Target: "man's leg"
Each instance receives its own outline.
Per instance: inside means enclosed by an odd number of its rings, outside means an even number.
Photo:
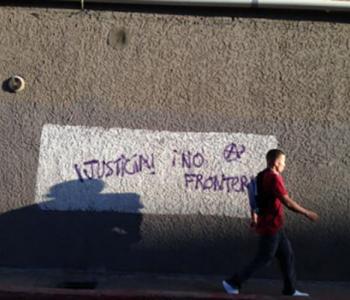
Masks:
[[[240,288],[243,283],[247,280],[259,269],[264,266],[269,264],[273,260],[276,255],[279,243],[280,237],[279,239],[280,231],[274,235],[268,236],[260,236],[258,250],[256,255],[252,262],[243,269],[242,271],[225,281],[239,288]]]
[[[282,231],[281,234],[279,246],[276,253],[276,258],[278,259],[281,269],[283,276],[284,283],[283,294],[287,295],[291,295],[295,292],[296,280],[295,262],[294,253],[291,244],[284,231]]]

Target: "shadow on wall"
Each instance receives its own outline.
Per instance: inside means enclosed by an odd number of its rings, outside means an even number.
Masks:
[[[39,267],[52,267],[70,269],[83,269],[97,270],[111,268],[116,265],[120,269],[127,268],[127,262],[130,261],[131,246],[141,241],[140,228],[142,221],[142,216],[139,212],[143,206],[140,200],[140,196],[134,193],[116,194],[100,194],[105,184],[99,180],[91,180],[84,186],[78,181],[71,181],[58,184],[52,187],[47,196],[49,200],[38,205],[28,206],[0,215],[0,265],[4,266]],[[77,203],[83,209],[78,211]],[[137,213],[125,213],[125,211],[133,211]]]
[[[144,219],[139,210],[143,207],[139,195],[134,193],[116,194],[102,194],[104,183],[99,180],[86,181],[87,186],[78,181],[65,182],[52,186],[46,196],[48,200],[39,205],[32,205],[8,212],[0,215],[0,267],[77,269],[84,271],[99,271],[110,270],[144,272],[211,274],[231,274],[245,265],[253,256],[256,249],[256,237],[249,228],[248,220],[222,216],[192,215],[147,215]],[[297,268],[299,278],[317,280],[349,280],[349,263],[348,256],[350,244],[346,227],[342,223],[336,233],[325,222],[315,226],[295,215],[301,226],[287,226],[287,230],[297,257]],[[262,278],[281,278],[277,267],[274,263],[272,268],[264,268],[255,275]],[[154,247],[145,248],[146,242],[141,245],[139,241],[147,239],[151,236],[155,240]],[[145,236],[141,236],[141,222],[145,222],[143,227]],[[83,210],[66,210],[85,206]],[[251,185],[249,191],[253,193],[254,189]],[[103,211],[108,208],[115,211]],[[125,213],[130,210],[137,213]],[[101,211],[91,210],[97,208]]]

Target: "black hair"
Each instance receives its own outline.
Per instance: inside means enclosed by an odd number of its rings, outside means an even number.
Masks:
[[[268,164],[271,164],[275,162],[281,155],[285,155],[285,154],[282,150],[276,149],[272,149],[268,151],[266,155],[266,160]]]

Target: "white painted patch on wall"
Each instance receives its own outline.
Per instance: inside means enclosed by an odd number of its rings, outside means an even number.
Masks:
[[[177,132],[142,130],[118,128],[106,129],[97,127],[63,126],[47,124],[43,127],[38,168],[35,201],[42,209],[63,211],[76,210],[99,211],[113,211],[135,213],[224,215],[239,217],[246,217],[250,214],[247,193],[247,186],[252,176],[265,167],[265,154],[269,149],[278,147],[276,137],[240,133],[194,132]]]

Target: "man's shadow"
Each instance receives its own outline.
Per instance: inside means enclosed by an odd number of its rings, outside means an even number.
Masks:
[[[49,192],[42,203],[20,208],[0,215],[0,265],[11,267],[50,267],[70,269],[123,269],[128,267],[128,262],[134,262],[132,247],[141,240],[140,228],[142,221],[140,210],[143,206],[139,195],[134,193],[108,194],[101,193],[105,184],[100,180],[91,180],[83,182],[75,180],[57,184],[51,187]]]

